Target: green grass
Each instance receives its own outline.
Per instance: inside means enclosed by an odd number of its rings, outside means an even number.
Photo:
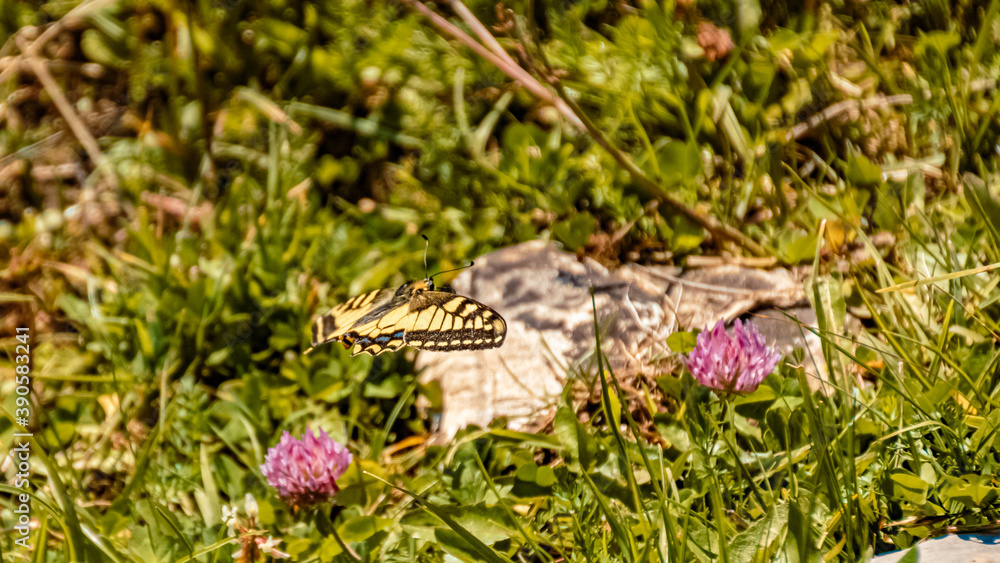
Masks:
[[[998,50],[999,3],[833,3],[808,13],[793,2],[576,3],[513,2],[500,22],[493,2],[470,2],[469,9],[543,88],[539,94],[514,86],[500,63],[480,57],[406,2],[243,1],[62,3],[0,0],[0,56],[19,56],[35,37],[26,25],[65,26],[32,56],[48,59],[54,87],[39,78],[28,55],[0,83],[0,303],[3,308],[0,434],[5,454],[16,441],[15,327],[31,327],[32,391],[31,551],[15,545],[15,467],[0,488],[1,547],[5,561],[230,561],[235,546],[221,521],[222,509],[252,493],[261,507],[257,526],[300,561],[349,561],[338,537],[363,561],[854,561],[946,532],[994,529],[998,520],[1000,279],[990,270],[880,294],[880,287],[1000,263]],[[832,394],[809,392],[815,359],[798,351],[753,394],[724,401],[695,383],[673,356],[662,374],[639,378],[627,394],[608,370],[573,385],[599,387],[599,401],[582,403],[568,386],[546,433],[470,427],[445,444],[428,442],[434,411],[440,408],[440,388],[418,383],[409,353],[355,358],[333,345],[303,356],[314,316],[351,295],[423,276],[421,233],[431,238],[430,269],[454,267],[497,248],[542,237],[611,265],[628,261],[683,263],[691,255],[765,255],[780,265],[812,267],[807,292],[818,316]],[[332,514],[294,512],[269,489],[258,468],[283,429],[298,434],[321,426],[356,455]],[[703,21],[730,31],[734,48],[712,61],[697,40]],[[447,2],[431,7],[474,38],[477,32]],[[863,332],[845,337],[848,314],[862,317]],[[60,92],[70,101],[68,117],[56,104]],[[562,99],[563,114],[538,98]]]

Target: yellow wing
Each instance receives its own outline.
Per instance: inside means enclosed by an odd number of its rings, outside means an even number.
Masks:
[[[377,318],[391,309],[395,289],[381,289],[353,297],[346,302],[332,308],[330,312],[317,318],[312,327],[312,347],[332,341],[341,341],[344,334],[361,321],[367,321],[366,317]]]
[[[502,345],[507,330],[505,321],[496,311],[472,299],[444,291],[424,290],[418,281],[412,286],[404,286],[398,290],[385,289],[358,296],[331,310],[329,314],[317,319],[313,328],[313,346],[330,341],[341,341],[347,349],[353,347],[352,354],[366,353],[375,356],[387,351],[396,351],[407,345],[433,351],[469,350],[496,348]]]
[[[504,319],[494,310],[472,299],[451,293],[439,291],[424,291],[414,295],[404,316],[391,320],[392,330],[381,320],[371,333],[366,333],[363,326],[358,328],[360,351],[356,346],[355,353],[366,350],[367,344],[366,337],[374,339],[374,345],[379,345],[378,338],[389,332],[391,337],[387,341],[389,349],[397,349],[404,345],[435,351],[471,350],[495,348],[501,346],[505,338],[507,328]],[[401,340],[397,333],[403,331]],[[393,310],[394,316],[400,314]]]
[[[387,351],[395,351],[408,344],[405,340],[407,313],[408,308],[405,303],[388,311],[384,314],[354,328],[343,335],[341,340],[346,348],[353,346],[352,356],[363,352],[375,356]]]

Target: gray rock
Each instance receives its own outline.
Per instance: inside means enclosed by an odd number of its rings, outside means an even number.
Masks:
[[[801,278],[784,269],[760,270],[730,265],[692,270],[680,277],[667,278],[673,282],[670,292],[671,301],[676,304],[678,323],[683,329],[701,329],[712,326],[721,318],[729,322],[751,310],[767,306],[786,308],[808,305]]]
[[[925,540],[920,542],[909,550],[894,552],[872,558],[871,562],[882,563],[897,563],[912,550],[916,550],[917,556],[916,561],[923,562],[946,563],[1000,563],[1000,536],[993,534],[960,534]]]
[[[443,398],[441,432],[448,437],[469,423],[484,426],[498,416],[508,416],[511,429],[523,429],[545,416],[567,382],[567,374],[594,374],[595,363],[594,317],[589,287],[593,284],[598,318],[602,332],[602,348],[618,378],[649,368],[654,355],[668,353],[664,343],[672,328],[672,315],[667,314],[666,295],[667,283],[634,265],[611,272],[591,260],[578,261],[577,257],[543,241],[533,241],[504,249],[476,259],[476,266],[460,274],[452,285],[456,291],[491,306],[505,318],[509,331],[503,347],[492,350],[418,354],[416,363],[423,381],[440,381]]]

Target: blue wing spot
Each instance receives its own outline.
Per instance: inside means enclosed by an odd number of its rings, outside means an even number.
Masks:
[[[398,339],[402,339],[405,331],[403,330],[399,330],[394,333],[382,335],[375,338],[375,342],[379,343],[384,345],[392,340]]]

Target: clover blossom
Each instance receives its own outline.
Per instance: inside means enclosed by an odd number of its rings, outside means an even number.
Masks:
[[[687,368],[700,384],[725,393],[752,393],[768,375],[773,371],[782,354],[766,347],[764,339],[755,325],[751,321],[744,324],[739,320],[735,321],[733,337],[726,334],[724,321],[720,320],[710,332],[707,328],[698,335],[695,347],[684,359]]]
[[[352,461],[352,456],[345,446],[332,439],[322,429],[317,437],[308,429],[302,439],[296,439],[286,430],[277,445],[269,449],[264,463],[260,468],[270,485],[276,489],[281,497],[293,507],[304,508],[326,501],[339,491],[337,480],[345,473]]]

